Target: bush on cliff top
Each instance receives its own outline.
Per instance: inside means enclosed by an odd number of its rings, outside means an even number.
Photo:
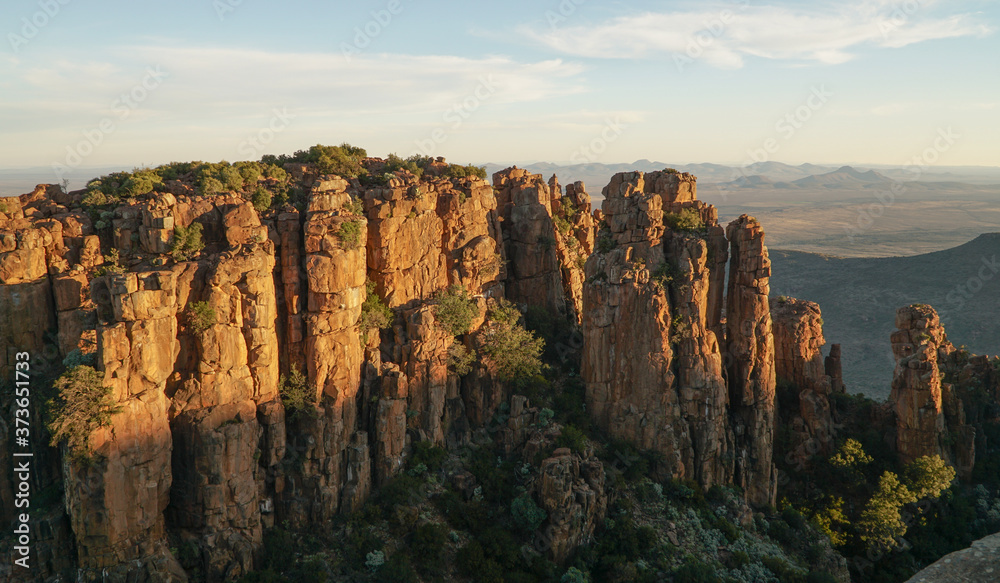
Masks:
[[[348,250],[353,250],[358,248],[362,245],[361,236],[361,228],[362,222],[358,220],[351,220],[341,224],[335,235],[340,239],[341,247]]]
[[[121,411],[121,407],[115,402],[111,388],[103,385],[103,374],[89,366],[79,365],[68,370],[54,382],[53,386],[58,391],[58,395],[47,403],[47,410],[50,421],[46,424],[52,436],[53,447],[65,441],[71,456],[78,461],[86,461],[92,458],[89,441],[90,435],[99,428],[111,425],[111,417]]]
[[[664,222],[671,230],[681,232],[698,233],[706,230],[706,225],[697,211],[693,209],[684,209],[677,213],[673,213],[665,212],[663,218]]]

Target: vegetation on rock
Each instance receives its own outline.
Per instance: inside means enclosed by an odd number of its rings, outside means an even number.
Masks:
[[[102,427],[110,426],[112,416],[120,411],[121,407],[116,403],[111,388],[103,384],[103,374],[90,366],[80,365],[69,369],[52,384],[58,392],[57,396],[48,402],[47,409],[49,420],[47,427],[51,434],[53,447],[65,441],[70,455],[79,462],[93,459],[89,441],[93,432]]]

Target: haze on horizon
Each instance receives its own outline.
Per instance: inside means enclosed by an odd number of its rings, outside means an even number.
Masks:
[[[464,163],[546,161],[558,163],[613,162],[642,159],[743,165],[756,161],[906,165],[917,159],[929,165],[1000,165],[1000,74],[997,3],[979,0],[902,2],[855,0],[847,2],[619,2],[612,5],[584,0],[493,4],[399,0],[355,3],[188,0],[134,10],[134,3],[112,0],[95,5],[69,0],[17,0],[4,4],[5,41],[0,62],[2,166],[7,168],[54,167],[78,181],[89,166],[156,165],[173,160],[240,160],[300,149],[316,143],[354,142],[375,155],[421,153]],[[943,147],[942,135],[957,136]]]

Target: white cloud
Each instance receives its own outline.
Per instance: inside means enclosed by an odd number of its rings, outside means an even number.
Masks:
[[[989,34],[993,30],[970,13],[939,15],[935,7],[940,2],[900,3],[888,0],[861,0],[850,3],[814,3],[807,6],[761,5],[742,2],[692,11],[654,12],[618,17],[606,23],[595,25],[578,24],[554,27],[521,26],[518,32],[534,41],[569,55],[598,58],[660,58],[666,56],[698,60],[719,68],[730,69],[742,67],[745,56],[787,61],[838,64],[854,58],[853,50],[866,46],[897,48],[929,40]]]

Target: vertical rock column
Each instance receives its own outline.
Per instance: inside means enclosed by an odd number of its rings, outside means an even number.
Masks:
[[[186,306],[197,299],[205,300],[214,312],[215,323],[200,331],[187,319],[189,349],[186,353],[194,369],[180,372],[185,377],[173,398],[174,468],[175,485],[171,492],[171,515],[183,538],[192,537],[200,548],[207,581],[220,581],[250,571],[254,552],[262,539],[260,475],[281,457],[281,440],[262,440],[265,431],[258,419],[258,405],[273,433],[281,427],[280,405],[276,404],[278,371],[273,245],[267,241],[222,254],[210,264],[182,266],[181,284],[187,288],[178,294]],[[199,295],[188,288],[195,277],[204,278],[205,286]]]
[[[897,362],[890,397],[896,413],[897,447],[901,460],[906,463],[919,457],[939,455],[958,469],[960,477],[970,478],[975,458],[975,428],[965,422],[965,405],[960,395],[966,393],[943,381],[945,369],[950,369],[959,381],[967,380],[976,373],[976,365],[966,366],[967,370],[959,370],[954,366],[955,348],[948,340],[935,310],[928,305],[917,304],[897,309],[896,320],[897,331],[892,334],[892,349]]]
[[[793,430],[799,437],[790,445],[794,451],[812,439],[812,447],[800,450],[809,455],[816,453],[827,455],[832,453],[834,442],[832,409],[829,399],[832,392],[832,379],[827,374],[821,348],[825,344],[820,307],[817,303],[783,297],[770,302],[773,324],[776,376],[779,387],[786,385],[786,390],[794,391],[798,398],[798,409],[794,411],[779,411],[781,415],[791,421]]]
[[[586,385],[587,408],[596,423],[616,438],[625,439],[643,449],[653,449],[664,453],[670,471],[675,475],[686,476],[685,459],[690,460],[691,438],[679,422],[680,408],[675,388],[670,331],[671,313],[666,288],[649,282],[650,271],[664,264],[663,246],[662,199],[660,193],[646,192],[643,172],[617,174],[604,190],[603,211],[608,228],[598,234],[599,242],[606,250],[591,255],[586,264],[587,282],[584,289],[583,331],[584,339],[582,375]]]
[[[135,561],[162,565],[152,569],[182,573],[166,547],[164,513],[169,501],[172,483],[171,460],[172,445],[165,388],[177,355],[176,276],[169,271],[115,275],[95,280],[92,285],[93,295],[104,323],[98,329],[98,363],[121,411],[113,416],[110,425],[95,432],[90,442],[96,455],[94,463],[81,463],[66,456],[64,463],[66,507],[76,539],[79,567],[95,576],[107,569],[126,568]]]
[[[306,290],[307,297],[304,316],[304,355],[310,387],[316,391],[319,408],[316,416],[305,412],[295,415],[288,443],[290,468],[283,500],[283,516],[297,526],[320,523],[330,519],[340,508],[345,486],[353,479],[357,481],[348,494],[351,500],[364,497],[363,485],[367,483],[367,440],[357,436],[357,394],[361,383],[363,348],[358,323],[365,297],[367,224],[364,217],[355,215],[345,208],[351,200],[345,180],[330,176],[318,181],[310,200],[304,231]],[[348,447],[354,447],[359,450],[351,454]]]
[[[735,481],[745,492],[750,502],[760,505],[774,504],[776,496],[776,470],[772,460],[775,425],[775,376],[772,325],[768,302],[770,270],[771,266],[764,242],[764,232],[755,218],[744,215],[727,226],[727,234],[731,247],[727,308],[727,336],[725,357],[728,371],[731,417],[736,440]]]
[[[557,251],[556,229],[551,215],[553,194],[541,175],[531,174],[515,167],[494,174],[494,188],[497,193],[498,206],[502,219],[504,243],[509,264],[506,292],[509,299],[516,303],[539,307],[563,317],[568,315],[566,297],[563,286],[561,267]]]

